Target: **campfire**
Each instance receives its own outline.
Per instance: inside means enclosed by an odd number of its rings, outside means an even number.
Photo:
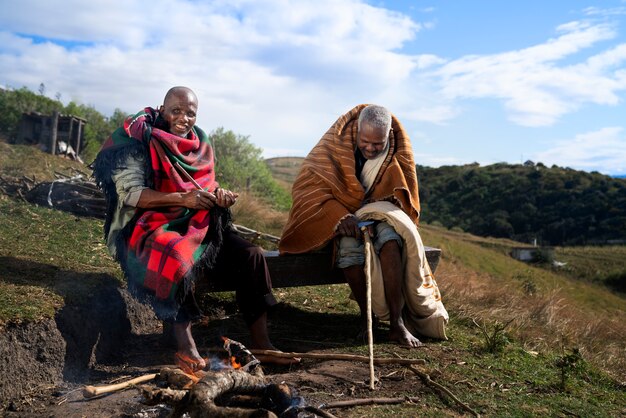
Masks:
[[[294,389],[283,383],[278,384],[269,382],[265,375],[260,362],[243,344],[223,336],[223,349],[213,354],[208,360],[206,370],[194,371],[183,363],[180,368],[164,367],[158,373],[146,375],[121,384],[99,387],[87,386],[83,393],[86,398],[90,398],[151,380],[157,379],[157,384],[140,386],[146,405],[169,404],[173,409],[173,416],[212,417],[297,417],[332,416],[326,413],[319,415],[304,412],[316,409],[307,405]]]
[[[382,358],[336,353],[286,353],[268,350],[248,350],[243,344],[223,336],[223,347],[213,353],[208,359],[206,369],[199,371],[182,367],[164,367],[159,372],[138,377],[122,383],[104,386],[87,386],[82,393],[86,399],[134,386],[141,390],[147,405],[169,405],[172,409],[171,417],[235,417],[337,418],[326,409],[378,404],[395,404],[407,402],[419,402],[419,398],[412,397],[356,399],[326,403],[316,407],[307,404],[295,389],[284,383],[272,383],[265,375],[260,362],[253,354],[286,358],[304,358],[322,360],[338,360],[383,365],[392,364],[405,366],[441,397],[450,399],[463,410],[475,416],[480,416],[455,396],[450,390],[432,380],[428,374],[415,366],[426,364],[423,359]],[[156,379],[156,383],[139,385]]]

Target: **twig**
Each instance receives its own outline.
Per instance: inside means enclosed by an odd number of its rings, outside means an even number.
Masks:
[[[271,242],[278,243],[280,240],[280,238],[276,236],[265,233],[259,232],[241,225],[233,224],[233,226],[238,234],[245,236],[244,238],[252,236],[265,239]]]
[[[466,411],[477,417],[481,416],[467,405],[461,401],[449,390],[443,386],[432,380],[429,375],[416,368],[412,366],[408,366],[408,368],[422,379],[423,382],[428,386],[446,394],[447,395]]]
[[[19,189],[17,189],[17,192],[20,197],[24,202],[29,203],[28,200],[27,200]]]
[[[378,405],[389,404],[397,404],[407,402],[418,402],[421,400],[417,397],[403,397],[401,398],[371,398],[355,399],[342,401],[338,401],[324,404],[320,405],[320,408],[332,409],[333,408],[343,408],[355,406],[371,405],[380,404]]]
[[[369,363],[369,357],[365,356],[348,354],[328,353],[309,353],[285,352],[270,350],[251,349],[252,354],[257,355],[265,355],[283,358],[303,358],[329,360],[339,360]],[[418,364],[422,365],[426,363],[423,359],[386,358],[385,358],[374,358],[374,364],[378,365],[385,364],[394,364],[411,365]]]

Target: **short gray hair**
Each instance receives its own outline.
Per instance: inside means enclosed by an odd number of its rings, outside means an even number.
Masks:
[[[363,122],[364,122],[373,127],[378,128],[385,132],[389,132],[391,128],[392,119],[389,110],[382,106],[376,105],[369,105],[361,111],[358,120],[358,129],[360,130]]]

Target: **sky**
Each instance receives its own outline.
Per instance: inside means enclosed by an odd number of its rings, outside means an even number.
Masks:
[[[167,89],[178,84],[192,87],[199,99],[198,125],[207,131],[220,127],[248,137],[267,156],[305,156],[337,118],[361,102],[384,105],[402,122],[411,139],[417,164],[428,166],[533,162],[613,175],[626,175],[626,0],[584,1],[573,0],[375,1],[341,0],[290,1],[284,0],[155,0],[151,1],[83,0],[0,0],[0,86],[38,90],[42,82],[48,97],[90,105],[109,117],[117,107],[130,115],[147,106],[159,107]]]

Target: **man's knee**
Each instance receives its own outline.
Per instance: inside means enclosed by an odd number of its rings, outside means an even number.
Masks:
[[[385,222],[379,222],[376,226],[376,234],[373,242],[376,252],[379,253],[387,245],[389,249],[396,246],[401,250],[403,243],[402,239],[392,226]]]

